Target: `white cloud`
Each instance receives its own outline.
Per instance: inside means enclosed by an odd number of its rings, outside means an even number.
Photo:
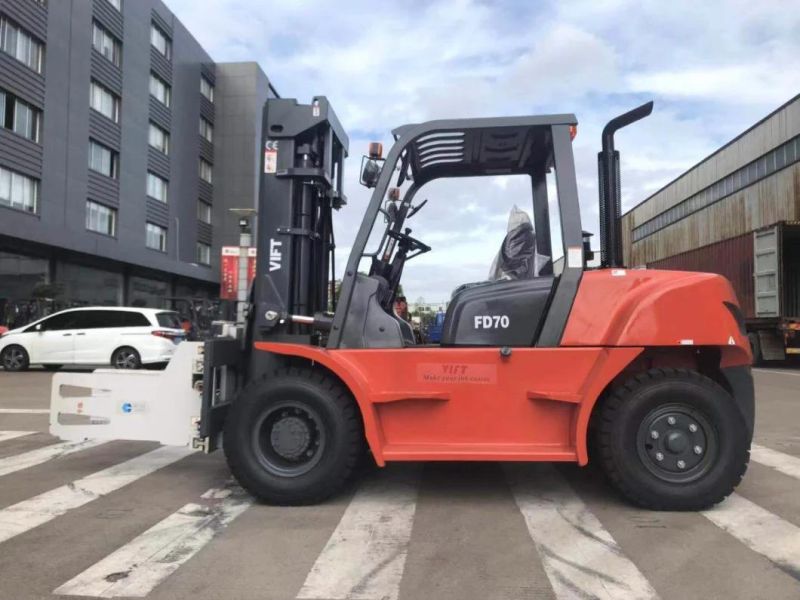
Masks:
[[[596,156],[601,128],[608,119],[653,97],[656,103],[654,115],[617,135],[622,156],[623,206],[631,207],[799,91],[800,71],[795,67],[800,50],[800,15],[796,0],[763,0],[641,2],[637,0],[546,2],[451,0],[400,3],[299,1],[285,2],[165,0],[215,60],[257,60],[281,94],[306,102],[319,93],[329,97],[347,131],[381,132],[386,149],[391,142],[389,130],[404,123],[447,117],[575,112],[581,124],[574,148],[584,229],[597,231]],[[502,178],[495,184],[479,185],[470,179],[429,186],[417,198],[430,197],[429,205],[410,223],[421,238],[436,241],[434,252],[409,264],[404,277],[408,298],[444,299],[457,284],[483,278],[504,232],[509,206],[528,202],[529,186]],[[336,229],[340,270],[370,195],[357,184],[360,156],[368,141],[359,133],[351,137],[351,157],[346,168],[349,203],[337,216]]]

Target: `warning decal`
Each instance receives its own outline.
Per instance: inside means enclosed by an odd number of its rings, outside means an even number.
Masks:
[[[264,153],[264,173],[276,173],[277,169],[278,140],[268,140],[265,142]]]
[[[496,384],[497,378],[496,365],[492,364],[441,363],[422,363],[417,366],[417,380],[422,382],[452,384]]]

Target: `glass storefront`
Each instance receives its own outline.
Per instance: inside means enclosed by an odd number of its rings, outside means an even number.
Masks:
[[[78,304],[112,306],[122,304],[123,275],[121,274],[70,263],[58,263],[56,270],[56,281],[62,286],[64,299],[72,304]]]
[[[165,281],[132,276],[129,282],[129,305],[137,307],[160,308],[166,308],[166,297],[170,296],[170,284]]]
[[[48,260],[0,251],[0,298],[16,300],[33,298],[47,281],[48,277]]]

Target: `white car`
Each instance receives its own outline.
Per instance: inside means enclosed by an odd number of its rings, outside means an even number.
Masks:
[[[0,336],[0,364],[8,371],[24,371],[31,365],[39,364],[54,371],[64,365],[110,365],[122,369],[137,369],[143,365],[169,362],[179,342],[186,338],[178,313],[159,309],[115,307],[82,307],[59,312],[17,329],[11,330]]]

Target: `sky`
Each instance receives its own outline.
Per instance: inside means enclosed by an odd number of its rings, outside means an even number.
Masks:
[[[327,95],[350,138],[350,156],[345,170],[348,205],[334,216],[340,274],[370,195],[358,182],[360,162],[369,141],[383,141],[385,150],[391,145],[391,128],[437,118],[575,113],[580,124],[573,145],[584,229],[598,232],[597,154],[602,127],[611,118],[651,99],[655,104],[653,115],[616,135],[622,162],[623,210],[631,208],[800,91],[800,11],[796,0],[665,1],[583,0],[557,2],[513,0],[495,2],[467,0],[384,2],[341,1],[165,0],[169,7],[216,61],[257,61],[280,94],[308,104],[314,95]],[[508,212],[515,204],[530,211],[530,187],[525,177],[433,181],[416,195],[431,200],[408,224],[434,251],[407,263],[402,285],[409,300],[444,301],[458,284],[484,280],[505,233]]]

